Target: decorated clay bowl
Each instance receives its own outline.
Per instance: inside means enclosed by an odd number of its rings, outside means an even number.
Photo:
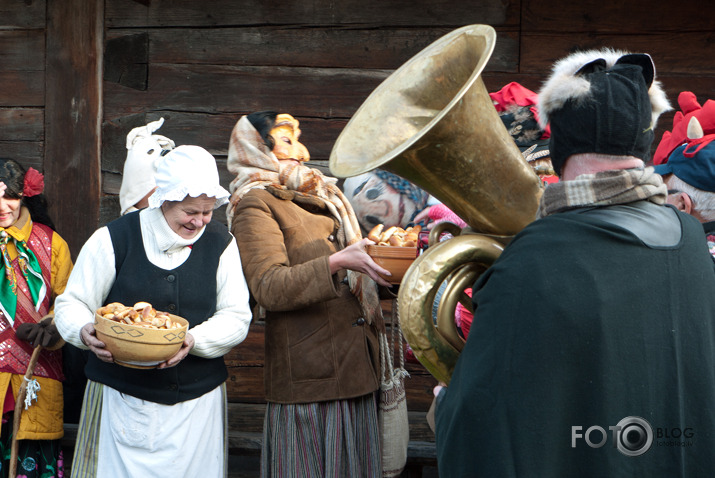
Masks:
[[[172,320],[181,324],[181,327],[169,329],[146,328],[119,322],[105,318],[95,312],[95,328],[97,338],[105,343],[107,350],[111,352],[115,362],[120,365],[132,368],[154,368],[178,352],[184,340],[188,326],[188,321],[181,317],[169,314]]]

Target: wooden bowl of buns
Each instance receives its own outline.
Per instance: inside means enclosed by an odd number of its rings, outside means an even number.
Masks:
[[[132,368],[148,369],[154,368],[177,353],[183,343],[189,324],[186,319],[169,313],[157,311],[148,302],[138,302],[132,306],[128,306],[115,302],[98,309],[95,313],[95,321],[94,325],[97,338],[105,343],[106,349],[111,352],[115,362],[120,365]]]
[[[421,229],[419,225],[405,229],[398,227],[390,227],[386,229],[381,223],[371,230],[367,237],[377,244],[367,246],[366,251],[376,263],[391,272],[392,276],[381,275],[381,277],[392,284],[400,284],[407,270],[417,257],[419,253],[418,242],[418,236]]]

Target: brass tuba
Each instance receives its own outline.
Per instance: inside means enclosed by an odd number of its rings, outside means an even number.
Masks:
[[[403,331],[416,356],[429,372],[439,380],[448,383],[463,343],[454,323],[454,309],[458,300],[467,301],[463,292],[499,255],[510,238],[534,219],[542,189],[539,178],[523,157],[499,117],[480,76],[494,49],[496,34],[492,27],[485,25],[470,25],[455,30],[434,42],[397,69],[376,88],[355,113],[337,139],[329,159],[330,171],[337,177],[350,177],[378,168],[392,172],[418,185],[441,201],[469,225],[464,231],[453,231],[457,237],[429,247],[409,268],[400,286],[398,297]],[[448,284],[440,302],[436,327],[432,317],[432,308],[438,289],[445,280]]]

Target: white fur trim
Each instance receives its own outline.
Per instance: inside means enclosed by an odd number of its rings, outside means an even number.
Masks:
[[[590,83],[583,76],[574,76],[577,71],[585,65],[598,59],[605,59],[608,68],[612,67],[620,57],[630,53],[626,51],[606,48],[598,50],[591,50],[574,53],[556,62],[552,69],[552,73],[538,94],[538,106],[540,127],[545,128],[549,121],[551,113],[562,108],[568,100],[582,101],[590,97]],[[654,80],[649,90],[649,94],[652,110],[652,129],[656,126],[658,117],[664,112],[671,109],[670,105],[660,83]]]

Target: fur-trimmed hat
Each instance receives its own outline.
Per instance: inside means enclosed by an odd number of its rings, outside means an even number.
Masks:
[[[654,136],[654,129],[659,115],[670,109],[670,105],[660,85],[655,79],[655,69],[651,57],[646,54],[635,54],[609,49],[575,53],[559,61],[554,65],[552,74],[539,93],[539,120],[543,128],[549,123],[551,128],[550,152],[555,171],[559,174],[567,158],[573,154],[592,153],[619,156],[634,156],[646,161],[650,158],[650,149]]]

